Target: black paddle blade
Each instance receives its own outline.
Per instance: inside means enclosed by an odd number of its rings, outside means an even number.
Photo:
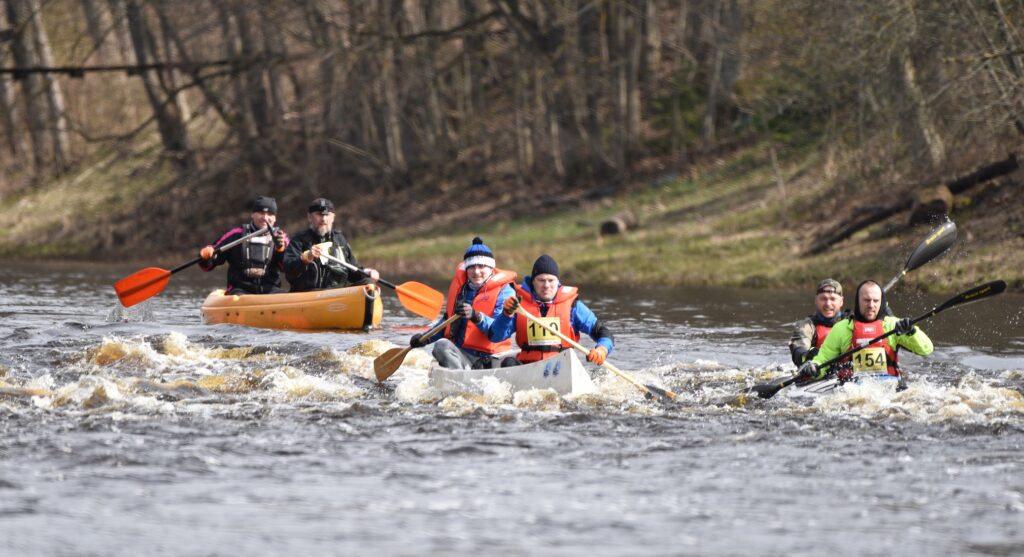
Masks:
[[[910,256],[905,266],[905,271],[911,271],[930,261],[948,249],[955,242],[957,235],[957,229],[955,223],[948,219],[946,222],[932,230],[927,237],[915,250]]]
[[[666,390],[649,384],[644,385],[647,390],[645,394],[645,398],[652,399],[656,395],[660,401],[664,402],[668,402],[674,400],[674,399]]]
[[[1007,286],[1004,280],[998,280],[980,285],[958,294],[945,302],[934,310],[933,314],[943,310],[955,306],[978,301],[989,298],[1004,292]]]
[[[747,394],[755,394],[760,398],[765,399],[769,399],[779,392],[782,388],[782,384],[763,384],[761,385],[756,385],[747,390]]]
[[[774,381],[774,382],[757,385],[751,387],[745,391],[745,394],[754,394],[763,399],[768,399],[772,397],[785,387],[796,381],[797,377],[796,376],[788,378]]]

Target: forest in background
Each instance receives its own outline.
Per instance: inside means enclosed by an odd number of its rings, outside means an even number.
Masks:
[[[368,235],[478,221],[501,221],[628,193],[651,183],[691,179],[722,163],[768,167],[776,184],[770,201],[783,216],[770,224],[780,235],[797,231],[801,254],[819,253],[876,222],[904,222],[919,193],[951,210],[956,196],[992,177],[1020,185],[1015,163],[1024,130],[1024,0],[889,0],[867,1],[821,0],[277,0],[4,0],[0,23],[0,167],[0,209],[6,217],[37,212],[0,230],[3,254],[25,256],[74,254],[101,259],[169,243],[187,253],[242,216],[245,201],[259,193],[277,196],[284,224],[302,225],[308,199],[322,195],[334,198],[347,231]],[[1022,236],[1019,209],[992,204],[1009,215],[984,242],[1005,242]],[[950,197],[930,190],[949,184]],[[72,196],[74,211],[60,208]]]

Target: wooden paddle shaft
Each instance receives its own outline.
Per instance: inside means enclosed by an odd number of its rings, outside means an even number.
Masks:
[[[520,306],[516,311],[525,317],[561,339],[585,354],[589,354],[589,350],[569,337],[554,329],[525,310]],[[605,361],[602,366],[608,369],[616,374],[620,377],[636,386],[645,392],[650,393],[648,388],[630,375],[625,373],[609,362]]]
[[[398,369],[408,353],[412,350],[412,346],[407,346],[390,358],[379,363],[375,360],[374,364],[375,370],[375,374],[379,382],[381,382],[386,379]],[[427,338],[431,337],[438,332],[452,323],[461,316],[456,314],[436,326],[425,332],[422,336]],[[391,366],[397,361],[397,365]]]

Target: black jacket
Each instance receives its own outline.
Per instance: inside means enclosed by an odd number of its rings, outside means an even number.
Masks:
[[[284,255],[284,268],[286,277],[291,286],[290,292],[297,292],[362,284],[369,282],[369,278],[361,272],[349,270],[332,262],[323,264],[317,259],[309,264],[303,263],[300,256],[314,245],[329,241],[333,243],[331,254],[359,268],[359,266],[345,237],[340,231],[332,230],[327,236],[320,236],[313,228],[308,228],[291,238]]]
[[[240,291],[255,294],[269,293],[280,290],[281,281],[280,276],[284,254],[275,249],[270,234],[257,237],[257,239],[270,242],[270,256],[268,261],[255,260],[253,256],[266,245],[247,241],[224,252],[219,252],[212,260],[199,262],[199,266],[205,271],[210,271],[224,263],[228,264],[226,292]],[[229,230],[213,246],[219,247],[257,230],[251,223]],[[263,276],[256,276],[248,269],[263,269]]]

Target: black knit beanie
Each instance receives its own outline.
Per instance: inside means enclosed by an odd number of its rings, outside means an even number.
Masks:
[[[535,262],[532,269],[531,277],[536,277],[541,274],[549,274],[558,277],[559,275],[559,268],[555,260],[551,256],[544,254],[539,257]]]

